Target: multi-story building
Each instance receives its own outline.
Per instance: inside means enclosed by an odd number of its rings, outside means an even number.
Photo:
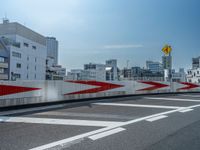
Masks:
[[[189,69],[187,72],[187,77],[186,75],[187,81],[187,82],[196,83],[200,83],[200,68],[197,68],[193,69]]]
[[[200,68],[200,55],[199,57],[193,58],[192,59],[192,69],[195,69]]]
[[[145,80],[158,81],[162,81],[164,80],[163,73],[164,72],[158,72],[154,73],[148,69],[146,69],[138,67],[133,67],[130,69],[125,68],[121,71],[120,80]]]
[[[0,52],[1,59],[4,63],[2,68],[4,67],[4,69],[1,69],[4,75],[3,79],[4,78],[10,80],[45,80],[46,65],[47,51],[46,42],[46,38],[40,34],[16,22],[14,22],[10,23],[6,18],[1,25],[0,23],[1,50],[2,49],[4,50]],[[9,65],[5,65],[6,62]],[[8,78],[5,77],[8,76]]]
[[[180,68],[178,72],[176,72],[174,68],[172,71],[172,82],[185,82],[186,80],[186,74],[183,68]]]
[[[60,65],[58,65],[58,42],[55,37],[46,37],[47,50],[47,54],[46,69],[46,80],[63,80],[66,75],[66,68],[62,68],[62,66]]]
[[[187,82],[196,83],[200,83],[200,55],[199,57],[193,58],[192,59],[192,69],[189,69],[187,72],[187,77],[186,75],[187,81]]]
[[[163,65],[159,62],[150,61],[146,61],[146,68],[152,72],[153,73],[162,73],[163,71]]]
[[[101,81],[105,81],[106,79],[106,65],[102,64],[98,64],[90,63],[89,64],[85,64],[84,66],[84,70],[82,75],[82,79],[85,80],[92,80]]]
[[[54,60],[53,63],[53,64],[57,65],[58,63],[58,42],[55,37],[46,37],[47,51],[47,57],[49,57]]]
[[[3,42],[3,41],[0,37],[0,80],[8,80],[9,78],[9,70],[8,66],[9,62],[8,63],[9,54],[7,49]]]
[[[119,75],[117,74],[119,74],[119,70],[117,66],[117,60],[115,59],[109,59],[111,60],[107,60],[106,63],[106,79],[107,81],[114,80],[118,80],[119,79]]]
[[[172,56],[170,55],[168,56],[162,56],[162,61],[163,69],[171,69],[172,67]]]

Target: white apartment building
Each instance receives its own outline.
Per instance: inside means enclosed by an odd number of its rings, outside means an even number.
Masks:
[[[88,63],[90,64],[85,64],[84,66],[84,70],[82,75],[82,79],[85,80],[92,80],[101,81],[105,81],[106,79],[106,68],[105,70],[106,66],[104,64],[100,64]]]
[[[195,68],[193,69],[189,69],[187,73],[187,82],[196,83],[200,83],[200,68]]]
[[[196,83],[200,83],[200,55],[199,57],[193,58],[192,59],[192,69],[189,69],[187,72],[187,77],[186,75],[187,81],[187,82]]]
[[[9,21],[4,19],[3,24],[0,24],[0,33],[1,43],[4,47],[4,51],[8,54],[7,60],[8,64],[8,79],[11,80],[45,80],[46,65],[47,51],[46,42],[46,38],[43,36],[20,24],[16,22],[9,23]]]

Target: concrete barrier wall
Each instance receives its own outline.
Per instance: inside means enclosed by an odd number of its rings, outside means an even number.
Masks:
[[[0,81],[0,107],[12,106],[29,104],[49,102],[54,102],[59,101],[79,99],[89,98],[102,97],[122,95],[139,94],[158,93],[181,92],[200,92],[200,85],[191,83],[181,82],[178,83],[176,82],[171,83],[167,82],[142,81],[115,81],[111,82],[89,81]]]

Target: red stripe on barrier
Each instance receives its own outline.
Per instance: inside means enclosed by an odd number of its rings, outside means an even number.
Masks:
[[[167,87],[170,85],[162,84],[157,82],[149,81],[139,81],[140,83],[149,84],[147,85],[151,85],[153,86],[149,87],[137,90],[138,91],[150,91],[162,88]]]
[[[113,89],[123,87],[123,85],[119,85],[110,83],[103,82],[93,81],[66,81],[64,82],[69,82],[78,84],[82,84],[94,86],[99,86],[91,89],[89,89],[83,90],[70,93],[64,94],[65,95],[81,94],[96,93],[104,91]]]
[[[193,84],[193,83],[184,82],[179,82],[179,83],[187,86],[177,89],[178,90],[186,90],[195,88],[200,87],[200,85]]]
[[[42,88],[38,88],[26,87],[17,86],[7,85],[0,85],[0,96],[8,95],[13,94],[19,93],[32,91],[36,90],[40,90]]]

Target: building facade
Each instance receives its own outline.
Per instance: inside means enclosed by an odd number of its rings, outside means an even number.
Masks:
[[[1,23],[0,26],[1,48],[3,44],[3,50],[0,55],[1,56],[7,54],[5,55],[9,57],[4,57],[4,61],[8,63],[8,66],[7,71],[5,67],[5,72],[7,72],[8,78],[8,80],[45,80],[46,65],[47,51],[46,42],[46,38],[43,36],[20,24],[15,22],[11,23],[10,24],[8,20],[4,20],[2,25]]]
[[[162,73],[163,71],[163,67],[162,63],[158,62],[150,61],[146,61],[146,68],[152,72],[153,73]]]
[[[47,57],[49,57],[55,61],[52,62],[56,65],[58,65],[58,42],[55,37],[46,37],[47,52]]]

